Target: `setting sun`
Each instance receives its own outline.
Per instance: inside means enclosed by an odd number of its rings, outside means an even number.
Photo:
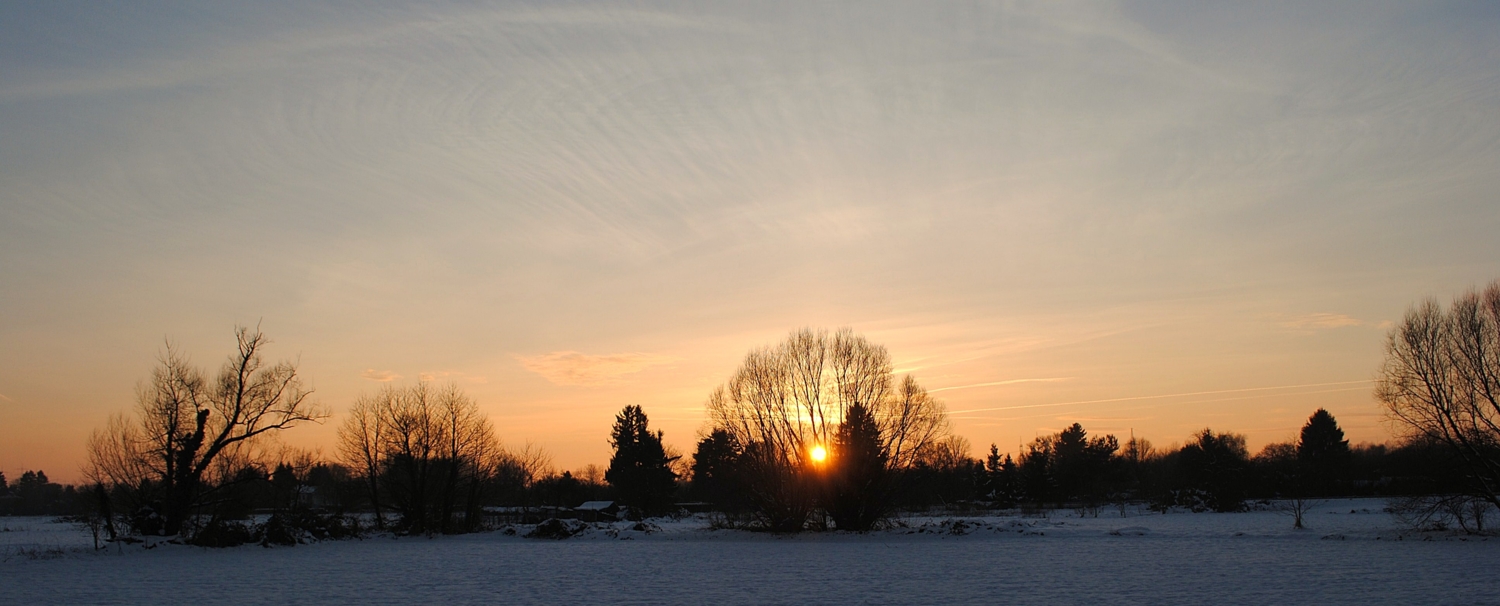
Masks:
[[[820,463],[826,460],[827,456],[827,451],[822,445],[813,447],[810,454],[813,461]]]

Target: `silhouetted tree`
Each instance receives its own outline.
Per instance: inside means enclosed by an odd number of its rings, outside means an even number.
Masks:
[[[677,474],[671,469],[675,457],[668,457],[663,444],[661,432],[652,433],[649,428],[648,419],[640,406],[627,406],[617,415],[610,441],[615,450],[604,478],[613,487],[623,503],[639,510],[648,516],[669,511]]]
[[[277,465],[271,474],[269,483],[271,507],[275,510],[290,510],[298,505],[301,496],[302,484],[296,473],[288,463],[282,462]]]
[[[541,447],[528,442],[519,450],[507,452],[498,465],[493,483],[503,502],[529,507],[538,504],[560,504],[539,499],[537,485],[547,478],[552,477],[552,465],[550,456]],[[602,472],[596,481],[590,480],[582,483],[586,485],[602,485]],[[567,506],[577,505],[568,502]]]
[[[1299,474],[1306,479],[1311,496],[1327,496],[1335,490],[1335,484],[1343,480],[1347,472],[1350,459],[1350,452],[1348,442],[1333,416],[1321,407],[1311,415],[1302,429],[1296,448],[1297,461],[1300,467]]]
[[[268,341],[258,330],[236,328],[237,350],[226,362],[212,382],[168,345],[149,383],[138,389],[136,416],[117,415],[104,429],[93,433],[88,444],[89,463],[86,472],[91,481],[138,489],[137,502],[159,512],[162,522],[158,531],[169,535],[182,533],[191,514],[213,497],[211,493],[243,462],[255,456],[258,442],[264,437],[326,416],[308,400],[312,392],[303,387],[295,364],[286,362],[268,365],[262,361],[261,351]]]
[[[971,449],[968,440],[960,436],[950,435],[934,443],[919,456],[912,467],[904,470],[899,475],[893,474],[890,490],[896,498],[895,503],[909,507],[951,506],[974,499],[983,494],[985,479],[984,464],[968,456]]]
[[[385,425],[382,421],[383,404],[396,394],[382,394],[377,396],[359,395],[337,433],[338,451],[343,462],[356,470],[364,481],[367,497],[373,511],[375,526],[384,529],[385,523],[382,506],[380,478],[385,464]]]
[[[110,542],[118,540],[118,533],[115,523],[115,518],[110,496],[102,483],[95,483],[90,491],[91,499],[91,506],[86,509],[87,513],[85,518],[92,535],[96,549],[101,548],[100,536],[101,530]]]
[[[1376,392],[1391,418],[1405,431],[1406,437],[1443,445],[1452,451],[1468,476],[1464,492],[1500,508],[1500,281],[1495,281],[1482,292],[1470,291],[1456,298],[1446,311],[1431,298],[1410,308],[1401,323],[1389,331],[1384,362]]]
[[[984,497],[990,501],[1002,507],[1009,507],[1014,505],[1019,496],[1017,467],[1010,454],[1000,455],[996,444],[992,444],[985,462],[985,469],[986,479],[984,487]]]
[[[1305,515],[1316,503],[1312,498],[1320,485],[1308,475],[1309,465],[1299,455],[1299,445],[1292,442],[1280,442],[1266,445],[1251,461],[1262,483],[1261,490],[1268,491],[1278,499],[1274,504],[1274,509],[1293,518],[1293,528],[1303,529]]]
[[[1120,478],[1127,488],[1125,493],[1136,498],[1149,498],[1157,492],[1156,479],[1153,473],[1160,456],[1148,439],[1132,435],[1120,454],[1121,473]],[[1125,501],[1123,497],[1120,502],[1123,511]]]
[[[1118,441],[1113,435],[1091,438],[1080,424],[1075,423],[1058,433],[1036,438],[1023,453],[1019,468],[1023,490],[1028,500],[1038,505],[1048,501],[1060,504],[1075,501],[1088,508],[1097,508],[1107,497],[1109,492],[1118,482],[1115,454],[1119,449]]]
[[[1021,488],[1025,500],[1038,507],[1042,506],[1050,499],[1056,500],[1055,457],[1057,437],[1054,435],[1036,437],[1032,443],[1027,445],[1018,466]]]
[[[740,493],[743,489],[740,478],[739,460],[743,453],[743,448],[733,435],[722,429],[714,429],[710,434],[699,441],[693,459],[690,494],[694,498],[709,502],[722,509],[737,509],[744,505]]]
[[[1082,425],[1075,423],[1057,434],[1053,461],[1055,478],[1060,502],[1080,498],[1087,506],[1096,507],[1105,499],[1112,476],[1114,456],[1119,447],[1117,439],[1112,435],[1089,439]]]
[[[1243,510],[1247,484],[1248,456],[1243,435],[1229,433],[1216,433],[1208,428],[1196,434],[1194,440],[1183,447],[1177,454],[1186,487],[1202,494],[1208,507],[1221,512]]]
[[[830,482],[829,501],[827,510],[839,530],[868,531],[884,518],[889,496],[887,461],[888,457],[875,420],[861,403],[851,406],[835,435],[829,459]]]
[[[908,376],[898,383],[893,380],[889,352],[845,328],[833,333],[806,329],[794,332],[781,344],[752,351],[728,382],[711,393],[707,406],[716,428],[728,432],[746,451],[742,458],[746,492],[764,526],[777,531],[802,530],[819,492],[808,456],[816,446],[828,446],[852,405],[863,405],[875,421],[887,458],[887,467],[897,478],[914,465],[921,453],[944,436],[948,428],[942,405]]]
[[[751,442],[746,445],[737,465],[742,483],[744,497],[750,502],[759,526],[775,532],[797,532],[803,530],[813,507],[813,491],[818,487],[806,469],[789,465],[776,448],[764,442]]]
[[[62,513],[64,487],[50,481],[44,471],[25,471],[16,482],[13,490],[18,499],[15,514],[20,515],[42,515]]]
[[[377,459],[380,464],[380,479],[367,484],[382,487],[400,517],[400,530],[411,533],[451,533],[471,531],[479,527],[485,491],[509,456],[500,446],[489,421],[479,410],[477,404],[454,385],[434,389],[424,382],[407,388],[386,387],[370,401],[379,430],[357,427],[357,416],[345,421],[345,445],[362,441],[358,434],[379,436]],[[371,499],[379,497],[383,492],[374,492]]]
[[[584,484],[580,481],[569,471],[564,471],[560,475],[548,476],[537,480],[534,486],[535,502],[540,505],[555,507],[574,507],[589,499]]]

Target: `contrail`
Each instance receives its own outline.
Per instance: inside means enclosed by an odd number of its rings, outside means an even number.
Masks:
[[[1341,385],[1347,385],[1374,382],[1373,378],[1364,380],[1265,387],[1206,391],[1118,398],[1043,404],[1012,406],[949,411],[949,414],[956,414],[1059,406],[1141,400],[1203,395],[1287,389]]]
[[[947,387],[929,390],[929,393],[933,393],[952,390],[1002,385],[1031,382],[1049,382],[1069,380],[1074,377],[1065,377],[1063,378],[1047,378],[1025,379],[1016,379],[975,384]]]

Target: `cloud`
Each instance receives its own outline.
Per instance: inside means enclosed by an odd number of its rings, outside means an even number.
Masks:
[[[625,375],[636,373],[653,366],[674,362],[676,358],[654,354],[637,352],[600,355],[591,355],[573,351],[560,351],[532,356],[517,356],[523,367],[542,376],[552,383],[560,385],[589,385],[609,382]]]
[[[439,371],[423,371],[418,374],[419,380],[423,382],[433,382],[446,379],[462,380],[467,382],[484,384],[488,382],[488,377],[472,375],[459,371],[447,370]]]
[[[1314,313],[1296,317],[1281,323],[1285,327],[1301,329],[1324,329],[1363,325],[1366,323],[1345,314],[1323,313]]]
[[[1059,377],[1055,378],[1030,378],[1014,379],[957,386],[952,386],[929,390],[929,393],[935,393],[944,391],[973,388],[1035,382],[1053,382],[1071,380],[1073,377]]]
[[[401,375],[396,374],[388,370],[383,370],[367,369],[361,373],[361,377],[366,379],[378,382],[389,382],[401,378]]]

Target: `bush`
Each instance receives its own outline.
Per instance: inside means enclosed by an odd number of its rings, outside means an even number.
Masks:
[[[214,519],[193,535],[189,542],[193,545],[205,547],[232,547],[254,542],[256,538],[256,531],[248,524],[243,522]]]
[[[362,527],[357,519],[347,516],[319,513],[307,510],[295,510],[273,514],[260,528],[261,542],[263,546],[279,545],[288,546],[316,541],[356,538],[362,535]]]

